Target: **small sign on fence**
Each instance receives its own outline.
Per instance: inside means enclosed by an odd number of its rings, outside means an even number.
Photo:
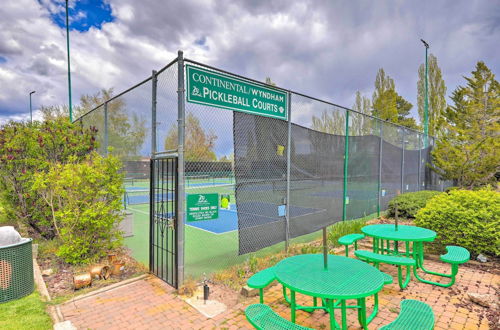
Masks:
[[[287,99],[287,93],[283,91],[265,86],[225,74],[190,65],[186,65],[187,81],[187,101],[193,103],[201,104],[215,107],[244,112],[262,116],[276,118],[284,120],[288,120]]]
[[[187,220],[188,222],[192,221],[211,220],[217,219],[219,216],[219,208],[218,204],[219,198],[219,194],[215,193],[211,194],[187,194]]]

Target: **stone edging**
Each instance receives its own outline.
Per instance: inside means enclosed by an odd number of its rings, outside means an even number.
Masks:
[[[49,302],[51,301],[51,298],[44,280],[39,266],[36,259],[34,257],[33,262],[34,279],[36,286],[37,290],[46,301]],[[61,322],[64,320],[62,313],[60,311],[58,306],[52,306],[48,305],[46,309],[54,324]]]
[[[58,305],[57,307],[67,304],[71,303],[99,294],[103,292],[109,291],[122,286],[141,280],[149,276],[149,274],[144,274],[139,276],[122,281],[102,288],[76,297]]]

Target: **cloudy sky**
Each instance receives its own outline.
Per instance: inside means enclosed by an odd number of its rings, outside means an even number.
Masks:
[[[416,106],[417,69],[424,59],[424,49],[419,38],[427,40],[442,69],[449,95],[473,69],[476,62],[482,59],[497,75],[500,64],[500,0],[437,1],[376,1],[254,0],[250,1],[210,0],[159,1],[155,0],[72,0],[70,4],[72,73],[74,100],[78,101],[80,95],[93,93],[102,88],[114,87],[116,91],[123,90],[150,75],[152,69],[160,68],[173,59],[180,48],[186,57],[260,80],[269,75],[278,85],[350,107],[357,89],[371,98],[376,71],[381,67],[395,80],[397,91]],[[0,122],[10,119],[26,119],[29,115],[29,92],[35,89],[34,110],[43,105],[58,105],[67,103],[67,73],[64,4],[62,0],[3,0],[0,9]]]

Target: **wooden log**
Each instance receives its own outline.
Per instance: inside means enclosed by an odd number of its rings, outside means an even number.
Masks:
[[[74,281],[74,289],[77,290],[84,287],[89,286],[91,286],[92,282],[92,277],[90,273],[91,272],[87,273],[86,273],[75,275],[73,279]]]

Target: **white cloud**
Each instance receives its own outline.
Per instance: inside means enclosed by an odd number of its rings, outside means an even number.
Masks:
[[[114,87],[116,91],[123,90],[149,76],[152,69],[158,69],[175,57],[178,49],[183,49],[187,57],[261,80],[268,76],[280,85],[347,106],[352,106],[355,91],[360,90],[370,97],[376,71],[382,66],[395,80],[398,91],[415,105],[417,69],[424,55],[419,39],[424,37],[431,45],[431,52],[438,57],[450,94],[458,84],[463,84],[462,76],[469,74],[478,60],[483,60],[495,71],[500,65],[497,54],[500,37],[500,18],[494,14],[499,1],[390,2],[270,1],[259,0],[238,2],[230,1],[157,1],[109,0],[115,20],[84,32],[71,31],[71,51],[73,91],[75,103],[82,94],[93,93],[101,88]],[[62,14],[65,1],[40,0],[6,0],[0,8],[0,55],[8,61],[0,63],[0,115],[4,117],[25,115],[29,90],[36,90],[35,106],[67,103],[66,48],[65,31],[51,21],[50,14]],[[85,12],[75,18],[84,20]],[[195,44],[197,40],[205,40],[205,44]]]

